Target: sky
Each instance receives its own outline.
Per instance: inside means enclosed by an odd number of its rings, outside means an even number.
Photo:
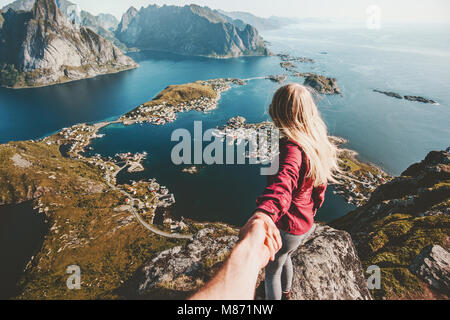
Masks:
[[[131,6],[138,8],[152,4],[162,5],[166,4],[175,5],[183,5],[193,3],[204,6],[208,6],[214,9],[221,9],[227,11],[246,11],[262,17],[268,17],[272,15],[287,17],[316,18],[339,20],[363,21],[367,20],[367,8],[371,5],[377,5],[380,9],[382,19],[387,22],[450,22],[450,0],[330,0],[70,0],[73,2],[79,4],[80,8],[94,14],[103,13],[111,13],[120,18],[125,11]],[[13,0],[0,0],[1,8]]]

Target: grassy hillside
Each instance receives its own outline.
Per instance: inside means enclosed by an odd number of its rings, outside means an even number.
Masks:
[[[161,251],[184,243],[184,240],[171,240],[157,236],[140,226],[129,211],[123,211],[124,196],[116,191],[108,188],[99,169],[82,161],[67,159],[62,157],[57,145],[48,145],[43,142],[18,142],[0,146],[0,184],[1,204],[19,203],[27,199],[33,199],[49,222],[49,231],[40,251],[29,264],[21,284],[22,294],[17,298],[24,299],[77,299],[120,298],[116,290],[126,282],[140,265]],[[66,268],[71,265],[77,265],[81,268],[82,290],[67,290],[66,283],[67,277]]]
[[[151,101],[144,104],[146,106],[150,106],[162,104],[164,102],[170,105],[176,105],[185,102],[187,102],[198,99],[202,97],[207,97],[213,99],[217,98],[217,94],[212,87],[213,86],[203,84],[200,82],[191,83],[179,85],[173,85],[168,87],[159,94]]]
[[[448,298],[442,293],[434,291],[409,270],[410,265],[423,249],[430,245],[439,245],[448,250],[450,246],[450,218],[449,214],[450,198],[450,155],[445,152],[432,152],[422,163],[413,165],[399,177],[388,183],[377,188],[367,204],[333,223],[334,227],[345,229],[351,233],[364,267],[375,265],[381,267],[382,277],[382,289],[372,291],[375,298],[382,299],[409,299]]]

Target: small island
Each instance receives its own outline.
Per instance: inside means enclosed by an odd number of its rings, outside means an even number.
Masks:
[[[287,75],[270,75],[265,78],[268,79],[274,82],[278,83],[282,83],[286,81],[288,77]]]
[[[281,62],[280,65],[281,67],[290,72],[292,72],[296,71],[296,67],[297,67],[294,63],[289,61],[284,61],[286,62]]]
[[[282,53],[277,55],[282,61],[287,62],[291,62],[310,63],[316,63],[317,61],[311,58],[303,57],[294,57],[288,54]]]
[[[295,57],[285,53],[279,53],[281,54],[277,54],[277,55],[281,60],[280,66],[284,69],[290,72],[295,72],[297,67],[295,63],[297,62],[300,63],[316,63],[316,60],[310,58],[304,57]]]
[[[323,94],[332,95],[336,94],[341,96],[342,92],[338,86],[336,78],[328,78],[324,76],[311,73],[296,73],[295,76],[300,77],[305,77],[304,85],[311,87],[319,93]]]
[[[374,89],[373,91],[377,93],[383,94],[390,97],[402,100],[404,99],[410,101],[414,102],[418,102],[428,104],[439,105],[439,103],[431,99],[426,98],[419,96],[415,96],[409,95],[403,96],[395,92],[385,91]]]

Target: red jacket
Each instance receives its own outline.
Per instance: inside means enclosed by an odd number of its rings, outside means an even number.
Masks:
[[[302,235],[308,232],[312,228],[317,210],[323,206],[327,185],[323,185],[319,187],[315,188],[312,180],[306,177],[309,167],[306,155],[298,144],[290,140],[284,139],[280,141],[280,165],[278,174],[268,178],[268,186],[264,192],[257,200],[257,210],[268,213],[274,221],[279,229],[294,235]]]

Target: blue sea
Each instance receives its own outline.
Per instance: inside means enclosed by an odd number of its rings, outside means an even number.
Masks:
[[[397,25],[385,26],[380,30],[369,30],[359,24],[305,24],[262,33],[273,52],[313,58],[318,62],[314,64],[298,64],[298,71],[318,73],[337,78],[344,96],[324,96],[319,102],[319,106],[332,134],[349,139],[348,147],[359,152],[361,159],[377,164],[390,173],[398,175],[412,163],[422,160],[429,151],[445,149],[450,145],[450,27],[441,25]],[[224,60],[182,56],[153,52],[142,52],[131,55],[140,64],[140,68],[121,73],[44,88],[13,90],[0,88],[0,144],[13,140],[37,139],[77,123],[113,119],[151,99],[168,85],[217,78],[229,77],[246,79],[284,73],[278,57],[249,57]],[[251,215],[257,197],[265,188],[265,177],[259,176],[259,168],[255,166],[211,166],[202,168],[199,175],[188,175],[181,172],[184,167],[174,166],[170,160],[170,153],[175,143],[170,141],[171,133],[179,127],[193,131],[193,122],[201,120],[205,129],[223,125],[233,116],[244,116],[250,122],[259,122],[269,119],[267,112],[272,95],[279,85],[268,80],[256,79],[243,86],[235,87],[223,94],[218,109],[206,114],[195,112],[181,114],[176,122],[165,126],[139,125],[129,126],[115,125],[102,129],[106,137],[93,141],[91,154],[99,153],[106,156],[126,151],[149,153],[144,172],[133,174],[125,173],[119,176],[119,182],[154,177],[174,193],[177,201],[172,214],[207,221],[219,221],[240,225]],[[327,194],[327,201],[318,218],[329,222],[355,209],[330,189]],[[394,99],[374,92],[373,89],[422,96],[438,101],[440,105],[433,105]],[[302,78],[290,77],[289,81],[302,83]]]

